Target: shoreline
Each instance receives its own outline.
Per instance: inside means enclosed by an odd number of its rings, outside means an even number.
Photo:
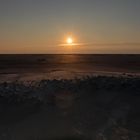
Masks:
[[[42,73],[44,72],[30,73],[12,73],[0,74],[0,79],[1,79],[0,83],[5,82],[12,82],[17,81],[26,82],[33,81],[50,80],[54,80],[52,79],[60,80],[64,79],[68,80],[72,80],[76,78],[81,79],[85,77],[103,76],[112,77],[135,77],[133,78],[138,77],[138,78],[140,77],[140,73],[128,72],[114,72],[98,71],[91,72],[89,71],[90,72],[85,71],[77,72],[72,71],[56,70],[57,71],[46,72]]]

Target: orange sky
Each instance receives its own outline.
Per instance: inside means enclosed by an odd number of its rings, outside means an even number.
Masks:
[[[119,0],[115,1],[107,0],[101,1],[103,0],[73,0],[69,1],[63,0],[50,0],[52,1],[37,0],[34,2],[31,0],[9,0],[3,1],[0,1],[0,15],[1,19],[0,26],[0,53],[29,53],[27,54],[36,53],[62,53],[60,54],[69,53],[135,53],[140,54],[140,20],[139,16],[140,10],[140,1],[136,0]],[[66,39],[70,36],[72,36],[75,44],[80,44],[71,47],[66,45],[66,46],[59,44],[66,44]]]

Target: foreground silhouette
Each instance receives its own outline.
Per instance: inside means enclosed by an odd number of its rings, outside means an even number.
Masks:
[[[0,84],[0,131],[0,140],[12,140],[10,139],[19,140],[27,139],[34,140],[44,140],[48,139],[53,140],[66,140],[83,140],[85,139],[102,140],[106,139],[111,140],[120,140],[124,138],[127,140],[140,139],[140,113],[139,109],[140,105],[139,101],[140,97],[140,78],[136,77],[113,77],[97,76],[95,77],[87,77],[82,79],[66,80],[43,80],[41,81],[28,83],[16,82],[9,83],[5,82]]]

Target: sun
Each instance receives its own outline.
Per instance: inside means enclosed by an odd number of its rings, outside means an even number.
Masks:
[[[70,37],[68,37],[66,41],[68,45],[69,44],[73,44],[73,39]]]

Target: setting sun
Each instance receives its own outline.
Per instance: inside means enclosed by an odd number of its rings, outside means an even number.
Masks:
[[[73,43],[73,39],[70,37],[68,38],[67,39],[67,44],[72,44]]]

